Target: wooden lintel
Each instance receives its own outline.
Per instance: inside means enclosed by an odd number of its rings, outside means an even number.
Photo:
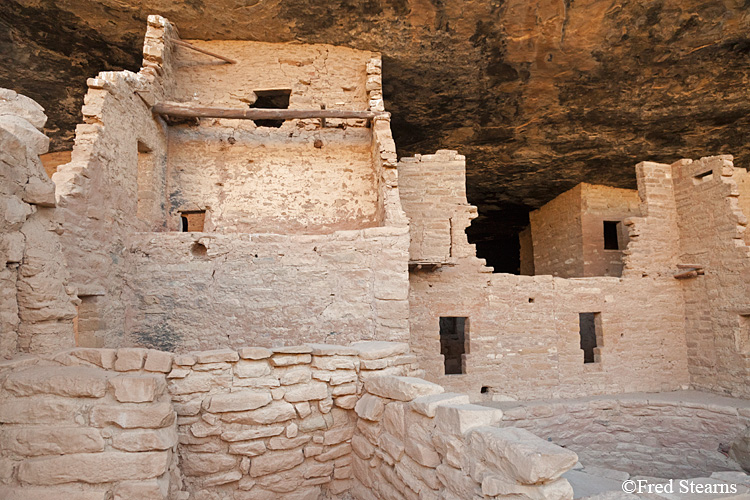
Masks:
[[[679,279],[687,279],[699,276],[697,270],[693,269],[691,270],[680,273],[674,275],[674,278]]]
[[[165,115],[173,117],[192,118],[213,118],[263,120],[317,119],[325,118],[332,119],[372,119],[379,116],[388,116],[381,112],[319,109],[314,110],[250,108],[246,109],[236,108],[214,107],[197,106],[189,104],[173,102],[163,102],[155,104],[152,108],[152,112],[159,115]]]
[[[703,267],[702,265],[694,264],[677,264],[678,269],[702,269]]]
[[[179,46],[193,50],[216,58],[224,61],[230,64],[236,64],[237,61],[226,57],[221,55],[196,46],[181,40],[176,40],[176,39],[171,42]]]

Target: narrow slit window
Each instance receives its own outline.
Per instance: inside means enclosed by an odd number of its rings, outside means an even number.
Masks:
[[[600,313],[579,313],[579,325],[580,347],[584,354],[584,364],[598,362],[595,349],[601,346],[601,336]]]
[[[708,171],[695,175],[693,179],[694,184],[696,185],[709,181],[713,178],[713,170],[708,170]]]
[[[248,106],[251,108],[274,109],[288,109],[290,101],[291,89],[276,89],[272,90],[255,90],[256,101]],[[266,120],[255,120],[256,127],[264,127],[279,128],[283,124],[284,120],[277,120],[270,119]]]
[[[620,250],[619,238],[620,228],[620,221],[603,221],[604,247],[605,250]]]
[[[465,373],[464,364],[464,354],[466,354],[467,327],[468,322],[466,317],[440,317],[440,331],[441,354],[444,356],[445,374],[461,374]]]
[[[200,211],[189,211],[181,212],[181,232],[203,232],[204,230],[205,218],[206,210],[202,210]]]

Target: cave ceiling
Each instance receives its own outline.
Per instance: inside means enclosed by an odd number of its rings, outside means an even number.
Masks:
[[[444,148],[455,149],[467,156],[467,186],[469,201],[479,207],[481,216],[470,229],[471,238],[482,247],[511,245],[516,232],[528,222],[527,213],[582,181],[635,188],[634,164],[643,160],[670,162],[681,158],[733,153],[737,166],[747,167],[750,160],[748,79],[750,71],[750,1],[645,0],[265,0],[102,0],[2,0],[0,7],[0,84],[30,96],[46,107],[53,150],[70,149],[88,78],[103,70],[138,70],[146,16],[157,12],[176,24],[183,39],[240,39],[273,42],[325,43],[382,52],[384,64],[384,92],[400,157]]]

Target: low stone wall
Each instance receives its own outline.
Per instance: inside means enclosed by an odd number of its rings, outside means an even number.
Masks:
[[[168,393],[165,375],[171,368],[171,354],[140,349],[103,350],[79,349],[58,355],[53,361],[28,357],[0,364],[0,497],[17,500],[75,499],[80,500],[163,500],[178,489],[176,416]]]
[[[417,374],[415,357],[407,354],[408,344],[377,342],[361,342],[348,347],[316,344],[273,349],[251,348],[211,351],[175,357],[174,368],[169,375],[169,388],[177,412],[180,447],[180,466],[193,499],[212,499],[230,495],[234,499],[318,499],[322,494],[332,497],[349,489],[351,474],[351,443],[356,417],[352,411],[360,394],[361,379],[384,373]]]
[[[364,393],[355,406],[357,429],[352,439],[354,482],[351,493],[356,500],[397,499],[447,499],[451,500],[504,497],[539,499],[572,499],[573,491],[569,483],[560,476],[577,462],[577,454],[545,441],[522,429],[495,427],[502,418],[502,411],[471,404],[465,394],[445,393],[441,386],[416,378],[391,376],[365,379]]]
[[[750,402],[715,396],[709,394],[687,391],[679,393],[627,395],[527,403],[495,403],[491,405],[503,409],[505,415],[499,425],[511,428],[522,428],[577,453],[582,463],[624,471],[631,474],[671,478],[683,478],[703,476],[717,471],[740,470],[737,463],[727,458],[731,445],[739,440],[750,423]]]
[[[572,489],[560,475],[575,464],[577,456],[519,429],[499,429],[502,411],[468,404],[468,395],[443,394],[444,388],[416,377],[423,375],[406,343],[360,342],[345,346],[313,344],[272,349],[254,347],[196,352],[182,355],[140,348],[105,349],[77,348],[47,358],[27,357],[0,364],[0,498],[38,500],[69,498],[88,500],[310,500],[343,498],[386,499],[488,498],[503,494],[522,494],[541,500],[572,499]]]

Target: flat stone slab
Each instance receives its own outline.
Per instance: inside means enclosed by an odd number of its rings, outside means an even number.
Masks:
[[[365,382],[365,389],[372,394],[386,398],[401,401],[410,401],[421,396],[444,393],[444,387],[418,378],[385,375],[368,378]]]

